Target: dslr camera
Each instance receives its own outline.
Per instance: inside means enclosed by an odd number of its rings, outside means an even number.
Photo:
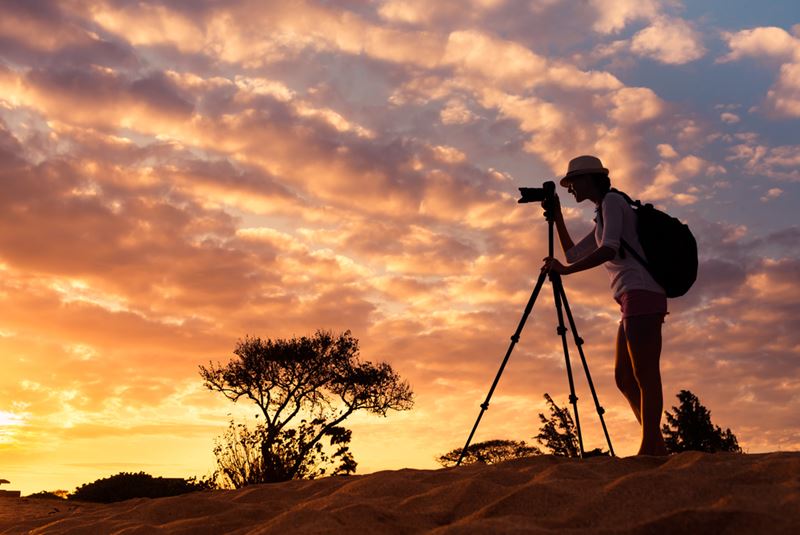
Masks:
[[[552,181],[543,182],[542,188],[524,187],[520,187],[521,198],[517,202],[522,203],[538,202],[549,203],[555,196],[555,183]]]

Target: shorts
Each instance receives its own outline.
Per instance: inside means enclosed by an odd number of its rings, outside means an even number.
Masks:
[[[616,300],[620,305],[623,320],[633,316],[637,316],[659,314],[663,317],[667,314],[667,300],[664,294],[647,290],[630,290],[621,294]]]

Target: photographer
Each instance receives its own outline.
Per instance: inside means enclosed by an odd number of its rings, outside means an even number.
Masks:
[[[564,265],[554,258],[545,258],[542,270],[566,275],[604,265],[609,273],[614,298],[620,306],[622,315],[617,335],[615,370],[616,384],[628,401],[636,418],[642,427],[642,440],[638,455],[667,455],[660,428],[663,400],[659,361],[662,344],[661,327],[667,312],[665,291],[632,255],[621,253],[621,239],[644,258],[645,256],[636,233],[636,215],[626,200],[619,193],[611,192],[608,171],[597,157],[580,155],[569,162],[567,174],[559,181],[578,202],[590,199],[596,206],[595,229],[576,244],[571,238],[565,224],[557,196],[552,207],[557,232],[568,263]]]

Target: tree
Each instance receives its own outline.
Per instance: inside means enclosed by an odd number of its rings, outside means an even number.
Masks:
[[[712,424],[710,411],[700,403],[698,398],[691,392],[687,390],[681,390],[677,396],[680,402],[680,407],[672,407],[673,413],[665,411],[667,423],[663,425],[662,431],[664,435],[666,448],[671,453],[693,450],[707,452],[732,452],[741,453],[743,449],[739,447],[737,439],[730,429],[723,430],[719,427]]]
[[[535,439],[546,448],[555,456],[579,457],[579,445],[574,423],[567,407],[562,408],[557,406],[548,393],[543,394],[550,408],[550,417],[545,417],[544,413],[539,413],[539,419],[543,425]]]
[[[541,455],[541,451],[537,447],[528,445],[523,441],[495,439],[470,445],[467,450],[460,464],[466,465],[478,463],[493,464],[513,459],[537,455]],[[446,467],[455,466],[459,459],[463,448],[456,448],[436,459],[440,464]]]
[[[377,364],[359,361],[358,341],[347,331],[336,336],[326,331],[317,331],[314,336],[273,340],[248,337],[238,343],[232,360],[225,365],[200,366],[200,373],[208,390],[219,392],[234,402],[244,398],[256,403],[263,421],[252,430],[243,425],[231,426],[215,450],[219,472],[230,485],[238,487],[254,483],[276,482],[299,478],[312,478],[322,474],[353,473],[357,465],[347,447],[352,433],[340,424],[356,411],[362,410],[383,416],[390,410],[409,410],[413,405],[413,392],[385,361]]]
[[[133,473],[121,472],[121,473],[80,486],[68,498],[85,501],[107,503],[142,497],[156,498],[160,497],[173,496],[201,490],[199,486],[192,482],[181,478],[170,478],[154,477],[143,472]]]

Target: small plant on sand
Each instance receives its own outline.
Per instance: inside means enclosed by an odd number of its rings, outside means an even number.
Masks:
[[[528,445],[523,441],[496,439],[473,444],[468,447],[461,464],[465,465],[478,463],[493,464],[513,459],[538,455],[542,453],[537,447]],[[448,467],[455,466],[461,455],[462,448],[456,448],[436,459],[443,466]]]
[[[348,331],[336,336],[327,331],[317,331],[314,336],[288,339],[265,340],[249,337],[237,344],[233,359],[224,365],[199,366],[206,388],[220,393],[233,402],[244,399],[254,402],[260,411],[256,416],[263,419],[254,428],[232,422],[225,435],[218,439],[215,449],[219,485],[238,488],[249,484],[275,482],[326,475],[354,473],[357,465],[348,447],[352,432],[340,425],[351,415],[360,410],[383,416],[390,410],[409,410],[413,405],[413,392],[385,361],[377,364],[359,360],[358,340]]]
[[[574,457],[579,457],[579,445],[574,423],[568,409],[557,406],[549,394],[545,392],[544,396],[550,410],[550,416],[546,417],[543,413],[539,413],[539,418],[542,424],[539,434],[534,438],[541,444],[553,455],[557,456]]]
[[[730,429],[723,430],[719,427],[712,424],[710,411],[700,403],[698,397],[688,390],[681,390],[677,396],[680,402],[680,407],[672,407],[673,412],[665,411],[667,423],[662,428],[667,449],[671,453],[677,453],[690,450],[709,452],[742,452],[737,439]]]

